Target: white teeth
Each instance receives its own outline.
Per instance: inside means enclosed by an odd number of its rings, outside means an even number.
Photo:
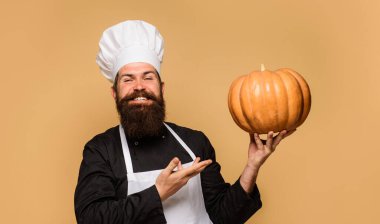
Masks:
[[[148,100],[144,97],[138,97],[133,100],[139,101],[144,100]]]

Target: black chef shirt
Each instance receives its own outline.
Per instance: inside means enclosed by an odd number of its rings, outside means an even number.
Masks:
[[[108,223],[112,224],[123,223],[166,223],[161,201],[157,190],[154,185],[140,192],[128,195],[128,185],[127,174],[120,138],[119,127],[116,126],[96,136],[85,145],[74,199],[76,216],[78,223]],[[226,183],[220,173],[220,165],[216,162],[215,151],[206,136],[201,132],[176,125],[172,123],[167,123],[182,140],[186,143],[196,156],[201,158],[201,160],[212,159],[212,163],[201,173],[202,190],[207,212],[213,223],[229,223],[234,224],[243,223],[261,207],[260,195],[256,185],[252,193],[248,194],[242,189],[239,179],[232,185]],[[165,168],[171,159],[176,156],[184,163],[192,161],[188,154],[169,131],[165,131],[162,136],[151,139],[144,139],[140,140],[128,139],[128,144],[130,148],[134,172],[140,172],[161,169]]]

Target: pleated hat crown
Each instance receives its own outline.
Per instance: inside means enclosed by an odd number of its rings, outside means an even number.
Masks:
[[[155,26],[140,20],[129,20],[115,25],[109,28],[104,31],[99,43],[99,51],[97,55],[96,60],[101,72],[109,81],[114,82],[117,74],[121,67],[127,64],[137,62],[143,62],[152,65],[160,74],[160,69],[163,57],[164,49],[164,42],[163,38]]]

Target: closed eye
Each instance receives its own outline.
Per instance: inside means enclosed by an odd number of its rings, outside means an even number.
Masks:
[[[143,73],[144,77],[143,79],[146,80],[155,80],[156,78],[156,73],[153,71],[147,71]]]
[[[122,82],[130,82],[134,80],[131,79],[123,79]]]

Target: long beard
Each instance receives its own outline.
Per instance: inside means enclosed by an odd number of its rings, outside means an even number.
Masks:
[[[120,100],[118,95],[116,98],[116,104],[120,119],[121,124],[124,129],[126,137],[134,139],[139,139],[147,137],[154,137],[162,135],[163,131],[163,123],[165,119],[165,104],[164,100],[162,96],[162,90],[159,97],[142,90],[126,96]],[[153,101],[150,105],[135,104],[129,104],[129,100],[130,101],[138,97],[144,97]]]

